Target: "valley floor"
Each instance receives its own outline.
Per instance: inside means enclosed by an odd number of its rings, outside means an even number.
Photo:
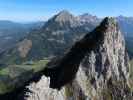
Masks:
[[[42,71],[45,67],[45,66],[48,62],[50,60],[44,59],[42,60],[41,60],[33,62],[32,61],[26,62],[20,65],[10,65],[7,67],[2,67],[0,70],[0,94],[4,94],[12,91],[15,89],[21,87],[19,86],[23,86],[23,85],[27,80],[28,82],[31,77],[32,79],[32,75],[33,77],[35,73]]]

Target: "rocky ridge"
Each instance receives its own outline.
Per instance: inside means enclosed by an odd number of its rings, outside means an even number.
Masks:
[[[101,24],[100,26],[99,26],[92,32],[87,35],[73,46],[68,53],[60,59],[58,61],[54,66],[52,64],[52,67],[48,67],[47,72],[46,70],[44,74],[47,76],[50,76],[50,79],[43,76],[41,80],[37,83],[33,83],[27,87],[32,91],[31,93],[27,93],[28,97],[25,99],[30,100],[132,100],[133,96],[129,87],[128,79],[129,81],[129,70],[130,66],[128,62],[128,56],[125,47],[125,42],[123,36],[120,31],[117,23],[115,19],[113,18],[105,18]],[[83,52],[79,53],[80,52],[76,52],[75,55],[79,55],[80,56],[74,56],[70,55],[76,50],[85,50],[84,54],[82,55]],[[49,88],[49,84],[51,84],[51,82],[55,83],[55,87],[53,88],[57,88],[61,90],[56,90]],[[56,81],[60,82],[59,81],[59,80],[66,81],[62,84],[59,83],[61,88],[56,87],[57,83]],[[72,67],[68,67],[69,63],[69,56],[71,59],[71,66]],[[71,74],[72,68],[76,68],[76,72],[72,73]],[[94,42],[91,42],[87,39],[92,39]],[[99,35],[104,35],[99,38],[97,36]],[[57,76],[55,75],[51,76],[53,75],[51,73],[58,74]],[[81,58],[77,60],[77,58],[75,57],[81,57]],[[98,40],[93,40],[93,39],[97,38]],[[82,47],[82,49],[78,48],[76,47]],[[67,74],[66,73],[66,72],[70,72],[71,73]],[[90,47],[92,49],[87,49]],[[93,45],[89,44],[93,43]],[[79,67],[77,70],[77,66]],[[79,45],[81,46],[76,46]],[[63,60],[66,59],[68,60]],[[70,75],[73,74],[75,75]],[[69,78],[66,77],[68,76]]]

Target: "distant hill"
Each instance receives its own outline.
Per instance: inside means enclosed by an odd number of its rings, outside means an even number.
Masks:
[[[133,37],[133,17],[132,17],[118,16],[117,19],[119,23],[121,29],[124,33],[126,37]]]
[[[128,17],[120,16],[118,17],[117,18],[117,19],[119,23],[119,25],[121,29],[125,36],[126,44],[126,45],[130,58],[133,58],[133,17]]]
[[[12,21],[0,20],[0,53],[5,50],[11,47],[20,39],[27,35],[29,32],[30,31],[33,29],[37,29],[41,27],[42,25],[42,23],[44,24],[44,22],[42,22],[28,23],[25,24],[13,22]]]
[[[126,45],[130,58],[133,58],[133,37],[127,37],[125,38],[126,42]]]

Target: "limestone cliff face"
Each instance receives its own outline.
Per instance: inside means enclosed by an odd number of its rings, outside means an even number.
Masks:
[[[116,22],[113,18],[105,18],[104,20],[99,27],[98,27],[92,32],[87,35],[81,40],[76,43],[80,44],[81,49],[75,55],[71,55],[72,53],[75,49],[70,49],[70,52],[66,53],[66,55],[59,60],[53,67],[47,70],[48,71],[49,71],[46,76],[50,76],[51,79],[47,78],[44,76],[42,78],[38,83],[33,83],[29,86],[27,87],[32,91],[31,93],[27,93],[27,100],[132,100],[133,97],[130,90],[128,82],[129,76],[129,71],[128,56],[125,47],[125,42],[123,37]],[[57,86],[58,90],[50,88],[49,87],[50,82],[58,81],[58,82],[62,82],[64,79],[65,81],[63,84],[62,84],[55,82],[55,85],[60,84],[60,88]],[[70,57],[71,59],[71,63],[67,62],[68,61],[63,59],[68,59]],[[72,69],[70,68],[76,68],[74,73],[71,73]],[[96,37],[100,35],[102,35],[100,38]],[[79,48],[76,48],[76,51],[78,51]],[[58,73],[57,76],[53,74]],[[90,39],[94,41],[92,43]],[[74,48],[76,44],[71,48]],[[78,55],[82,55],[83,56],[76,56]],[[66,81],[66,76],[68,76]],[[71,75],[71,74],[75,74],[76,75]],[[80,59],[76,58],[80,57]],[[82,51],[83,49],[84,53]],[[53,87],[56,88],[56,87],[56,86]],[[56,71],[54,70],[57,69]]]
[[[123,37],[114,19],[109,19],[108,22],[108,27],[106,31],[104,33],[104,39],[103,43],[98,46],[97,48],[87,55],[81,65],[83,70],[88,78],[90,84],[92,89],[95,93],[94,97],[95,97],[99,100],[103,100],[105,97],[106,99],[109,97],[114,100],[124,100],[122,99],[128,100],[129,95],[131,95],[128,92],[128,84],[129,72],[128,57],[125,48],[125,42]]]

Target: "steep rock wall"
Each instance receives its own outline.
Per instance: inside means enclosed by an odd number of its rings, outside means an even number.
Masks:
[[[28,87],[32,92],[28,94],[27,100],[132,100],[133,97],[128,83],[129,75],[129,71],[128,56],[125,47],[125,42],[123,37],[120,31],[116,21],[112,18],[105,18],[99,27],[98,27],[92,32],[88,34],[81,40],[75,44],[65,56],[60,59],[55,63],[49,67],[44,71],[45,75],[50,77],[50,80],[43,76],[41,80],[37,83],[33,83]],[[60,89],[58,90],[57,90],[49,88],[50,83],[50,87]],[[96,37],[99,35],[102,35],[101,38]],[[75,48],[75,47],[80,44],[79,48]],[[76,68],[75,70],[73,69]],[[59,83],[62,82],[64,83]],[[73,54],[74,51],[74,55]]]

